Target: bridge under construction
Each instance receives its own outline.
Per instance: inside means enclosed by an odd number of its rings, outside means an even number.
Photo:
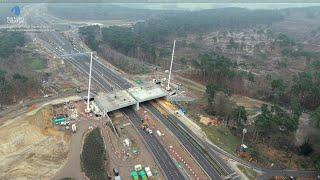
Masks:
[[[160,98],[167,96],[167,92],[160,87],[156,85],[151,85],[153,86],[138,86],[134,87],[124,90],[120,90],[115,92],[107,93],[100,93],[96,96],[94,101],[92,102],[91,109],[95,114],[98,114],[105,115],[110,112],[127,107],[131,106],[135,106],[137,110],[138,108],[139,110],[139,105],[140,103]]]

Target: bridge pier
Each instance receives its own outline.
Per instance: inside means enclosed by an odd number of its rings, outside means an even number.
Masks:
[[[136,105],[136,110],[138,111],[140,109],[139,104],[139,102],[137,102]]]

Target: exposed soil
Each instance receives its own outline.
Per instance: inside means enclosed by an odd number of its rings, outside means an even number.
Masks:
[[[0,127],[0,136],[2,137],[0,140],[0,179],[17,179],[21,178],[34,179],[50,179],[66,162],[67,156],[69,149],[70,136],[53,128],[50,119],[50,115],[51,113],[50,108],[46,107],[37,112],[36,114],[28,116],[23,116],[7,121],[2,125]]]
[[[159,167],[156,163],[154,158],[147,148],[144,142],[136,130],[129,121],[121,112],[117,112],[112,115],[112,119],[117,130],[119,134],[118,138],[110,126],[105,126],[102,130],[102,134],[107,145],[106,145],[108,152],[109,160],[108,171],[112,178],[113,176],[112,168],[116,168],[119,170],[121,178],[126,179],[131,179],[130,175],[132,170],[134,170],[134,165],[141,164],[143,168],[147,166],[151,168],[152,172],[154,173],[152,179],[165,179],[162,174]],[[124,139],[129,139],[131,145],[128,147],[124,145]]]

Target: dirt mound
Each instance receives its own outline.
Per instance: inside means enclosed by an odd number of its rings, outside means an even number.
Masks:
[[[70,136],[58,131],[53,128],[50,119],[51,113],[50,108],[46,107],[35,114],[31,116],[26,116],[13,119],[8,121],[1,126],[0,127],[0,136],[2,137],[0,140],[0,179],[49,179],[66,163],[69,146]]]

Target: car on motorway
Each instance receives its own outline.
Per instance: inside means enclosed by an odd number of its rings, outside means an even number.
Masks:
[[[145,131],[150,134],[154,133],[153,132],[150,128],[146,128]]]

